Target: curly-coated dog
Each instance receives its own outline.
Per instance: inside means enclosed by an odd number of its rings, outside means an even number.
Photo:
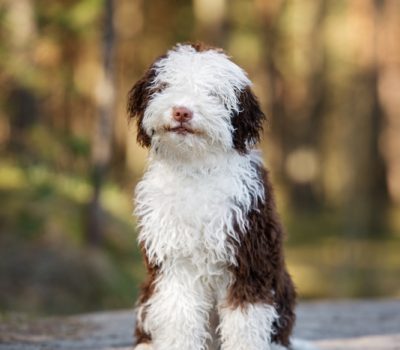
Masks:
[[[259,153],[253,148],[259,140],[264,115],[251,88],[251,82],[244,71],[221,50],[198,44],[179,44],[165,55],[158,58],[130,91],[128,105],[129,117],[137,121],[138,130],[137,141],[150,150],[148,169],[137,187],[135,197],[140,230],[139,240],[150,278],[143,288],[138,303],[135,349],[174,350],[198,350],[207,349],[240,350],[305,349],[309,346],[291,342],[290,337],[295,320],[294,310],[296,295],[292,281],[286,269],[282,248],[283,232],[275,207],[272,188]]]

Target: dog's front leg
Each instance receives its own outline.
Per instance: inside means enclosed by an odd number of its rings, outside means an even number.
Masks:
[[[213,307],[209,293],[196,275],[196,271],[190,269],[190,266],[180,265],[176,264],[163,270],[160,277],[158,278],[154,295],[150,298],[147,304],[147,313],[144,322],[144,328],[149,332],[154,350],[200,350],[205,349],[206,340],[210,337],[207,328],[209,311]]]
[[[226,306],[220,307],[219,310],[221,321],[219,329],[222,342],[221,350],[271,350],[271,344],[272,326],[274,321],[278,316],[275,308],[271,305],[259,303],[253,304],[247,303],[247,304],[235,307]]]

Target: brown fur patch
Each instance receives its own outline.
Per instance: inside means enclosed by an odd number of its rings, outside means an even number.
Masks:
[[[144,147],[149,147],[151,144],[151,137],[145,131],[142,125],[145,110],[147,106],[152,95],[157,92],[161,92],[167,85],[162,85],[157,87],[153,87],[152,84],[156,74],[155,63],[167,56],[165,55],[158,58],[148,69],[140,80],[136,82],[129,92],[128,95],[128,104],[127,106],[128,116],[130,120],[137,117],[137,142]]]
[[[246,87],[243,91],[240,92],[239,99],[239,106],[240,112],[235,114],[232,118],[232,124],[234,128],[233,139],[234,148],[241,153],[248,153],[248,145],[255,145],[260,139],[260,134],[262,131],[262,124],[265,118],[265,116],[261,109],[257,99],[250,87]]]
[[[234,308],[241,307],[254,303],[267,303],[275,306],[280,317],[274,324],[275,334],[272,335],[272,340],[287,347],[290,342],[289,338],[295,321],[294,311],[296,294],[293,284],[285,266],[282,243],[283,239],[283,230],[276,211],[272,188],[268,178],[268,172],[261,167],[259,171],[265,185],[265,202],[258,201],[248,215],[249,225],[248,231],[240,233],[242,238],[240,244],[231,238],[230,242],[236,247],[238,266],[231,266],[230,269],[234,277],[234,281],[228,293],[228,304]]]
[[[198,42],[194,43],[186,43],[191,46],[198,52],[202,52],[206,51],[213,50],[217,52],[223,53],[224,51],[222,48],[216,47],[206,44],[202,42]]]
[[[142,254],[144,258],[147,271],[148,278],[146,282],[142,285],[141,289],[141,293],[138,300],[138,306],[142,306],[144,304],[150,299],[153,294],[155,290],[155,281],[158,275],[159,271],[159,266],[154,265],[150,263],[147,257],[144,246],[141,245]],[[151,341],[151,335],[145,332],[140,325],[140,323],[143,323],[146,317],[147,309],[143,309],[141,316],[141,322],[137,321],[135,331],[135,339],[136,345],[142,343],[147,343]]]

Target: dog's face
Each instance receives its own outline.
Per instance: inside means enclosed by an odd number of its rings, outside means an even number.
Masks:
[[[141,145],[154,148],[158,152],[195,156],[211,151],[215,152],[233,149],[245,154],[258,140],[264,116],[255,97],[250,88],[251,83],[242,69],[234,63],[220,49],[205,48],[201,45],[178,45],[165,55],[156,60],[141,79],[134,85],[129,94],[128,109],[130,118],[137,118],[138,130],[138,141]]]

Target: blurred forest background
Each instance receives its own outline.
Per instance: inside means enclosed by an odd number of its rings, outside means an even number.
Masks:
[[[135,126],[128,127],[125,108],[128,90],[154,59],[177,42],[201,40],[224,48],[249,74],[269,120],[261,144],[276,187],[278,203],[288,234],[286,245],[288,264],[302,298],[328,298],[400,296],[400,0],[92,0],[0,0],[0,312],[17,311],[39,314],[69,313],[133,306],[138,286],[144,278],[144,269],[136,243],[135,220],[132,216],[132,192],[145,167],[146,151],[135,145]]]

